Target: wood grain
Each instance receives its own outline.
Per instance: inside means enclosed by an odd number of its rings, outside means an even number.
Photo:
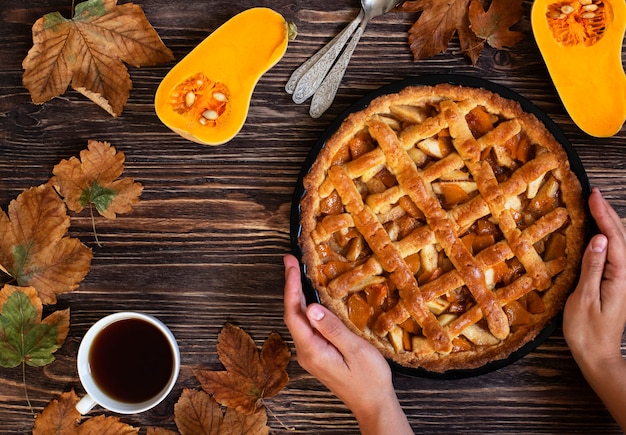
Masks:
[[[199,388],[191,370],[199,367],[220,368],[215,349],[217,333],[227,321],[240,325],[260,343],[275,329],[292,344],[282,320],[282,256],[290,250],[289,215],[294,186],[304,160],[328,125],[348,106],[378,87],[419,74],[463,74],[488,79],[520,93],[548,114],[566,134],[582,160],[592,185],[599,186],[621,215],[626,216],[626,130],[609,139],[594,139],[582,133],[568,118],[551,83],[529,29],[528,12],[532,2],[523,2],[527,11],[522,26],[527,38],[508,52],[486,48],[474,67],[458,53],[458,41],[454,38],[447,53],[422,61],[414,62],[407,43],[407,31],[417,16],[396,12],[374,19],[368,26],[347,71],[332,108],[318,120],[308,117],[308,103],[296,106],[283,89],[292,71],[343,28],[358,13],[358,1],[339,0],[259,1],[254,5],[271,7],[298,25],[299,34],[281,61],[260,80],[254,93],[248,120],[238,137],[220,147],[206,147],[184,140],[163,126],[154,113],[153,98],[159,82],[173,64],[144,68],[129,68],[134,87],[123,115],[115,119],[73,90],[42,105],[34,105],[21,82],[21,62],[32,44],[30,30],[37,17],[58,10],[69,17],[70,0],[3,0],[0,10],[0,206],[4,209],[24,189],[47,181],[56,162],[78,154],[90,138],[108,141],[126,154],[126,175],[144,184],[144,193],[134,211],[113,221],[95,220],[101,247],[95,243],[88,211],[72,217],[71,233],[94,250],[91,271],[75,292],[61,296],[52,310],[71,307],[71,333],[52,364],[42,369],[26,367],[28,394],[36,413],[62,392],[73,389],[82,394],[74,361],[81,336],[98,318],[118,310],[138,310],[154,314],[171,327],[179,342],[183,364],[179,383],[165,402],[147,413],[122,417],[123,421],[140,427],[157,426],[174,429],[173,406],[183,388]],[[559,328],[541,347],[516,363],[492,373],[466,379],[447,381],[395,375],[397,393],[416,433],[555,433],[609,434],[621,432],[583,378],[570,355]],[[299,367],[294,357],[289,366],[290,382],[282,393],[266,402],[277,417],[268,419],[274,433],[359,433],[353,415],[327,390]],[[136,0],[178,60],[220,24],[250,5],[246,1]],[[27,405],[19,369],[0,369],[0,433],[30,433],[34,419]]]

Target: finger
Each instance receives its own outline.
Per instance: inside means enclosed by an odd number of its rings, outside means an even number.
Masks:
[[[606,199],[602,196],[602,200],[605,206],[606,211],[610,217],[613,222],[615,227],[620,229],[623,237],[624,237],[626,241],[626,229],[625,229],[621,219],[615,210]]]
[[[598,188],[594,188],[589,199],[589,205],[591,213],[595,220],[600,231],[608,236],[610,240],[620,244],[625,244],[624,235],[625,237],[624,227],[619,217],[615,211],[602,195]]]
[[[606,235],[600,234],[594,236],[590,241],[583,255],[579,284],[576,291],[581,292],[584,297],[596,300],[600,300],[600,287],[603,276],[607,255],[607,251],[608,241]]]
[[[306,340],[314,333],[308,319],[305,314],[306,304],[302,288],[300,277],[300,271],[297,259],[290,255],[284,256],[285,274],[284,301],[284,321],[291,333],[295,342]]]
[[[286,255],[284,258],[285,274],[285,286],[284,291],[285,301],[285,311],[293,312],[294,311],[301,311],[304,303],[304,296],[301,285],[299,265],[297,259],[291,255]]]
[[[311,304],[307,309],[307,315],[314,328],[327,340],[336,347],[341,354],[346,355],[352,355],[361,345],[360,343],[362,339],[355,334],[334,314],[320,304]]]

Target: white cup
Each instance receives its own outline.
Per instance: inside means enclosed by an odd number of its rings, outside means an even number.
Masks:
[[[119,312],[105,317],[96,322],[87,332],[79,347],[77,359],[78,374],[86,394],[76,405],[77,410],[82,414],[88,413],[94,406],[98,405],[111,411],[123,414],[132,414],[146,411],[157,405],[169,394],[176,382],[180,369],[180,355],[178,345],[171,331],[160,321],[154,317],[145,314],[133,312]],[[163,334],[171,351],[171,358],[172,364],[171,373],[161,389],[149,398],[138,400],[126,400],[114,397],[106,390],[106,385],[99,385],[103,380],[97,381],[94,370],[97,361],[90,361],[98,351],[94,350],[94,344],[99,345],[103,337],[98,335],[108,327],[112,327],[108,334],[113,330],[121,330],[126,325],[132,322],[118,323],[129,319],[142,320]],[[126,356],[113,351],[106,354],[107,358],[122,358]],[[143,364],[147,373],[152,369],[151,364]],[[148,331],[152,334],[159,334],[153,331]],[[144,343],[138,343],[138,348]],[[144,326],[150,329],[150,326]]]

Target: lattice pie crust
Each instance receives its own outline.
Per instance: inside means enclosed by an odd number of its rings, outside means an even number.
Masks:
[[[301,244],[306,271],[322,302],[340,316],[351,329],[376,345],[385,356],[404,366],[436,372],[480,367],[491,361],[505,358],[534,338],[557,315],[576,279],[583,245],[585,217],[580,182],[570,169],[566,152],[536,117],[523,111],[518,103],[482,89],[443,84],[409,87],[396,94],[380,96],[365,109],[350,115],[323,147],[304,181],[305,193],[301,202]]]

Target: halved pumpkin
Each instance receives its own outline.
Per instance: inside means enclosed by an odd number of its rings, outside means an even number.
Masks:
[[[293,37],[293,29],[279,13],[267,8],[251,8],[236,15],[218,28],[170,70],[158,87],[155,98],[155,109],[158,116],[165,125],[185,138],[195,142],[211,145],[223,144],[233,138],[242,128],[247,117],[253,91],[261,76],[277,63],[286,51],[289,39]]]
[[[622,43],[626,29],[626,6],[624,0],[535,0],[531,11],[531,24],[536,41],[554,84],[567,111],[574,122],[585,132],[595,137],[610,137],[620,130],[626,119],[626,76],[622,64]]]

